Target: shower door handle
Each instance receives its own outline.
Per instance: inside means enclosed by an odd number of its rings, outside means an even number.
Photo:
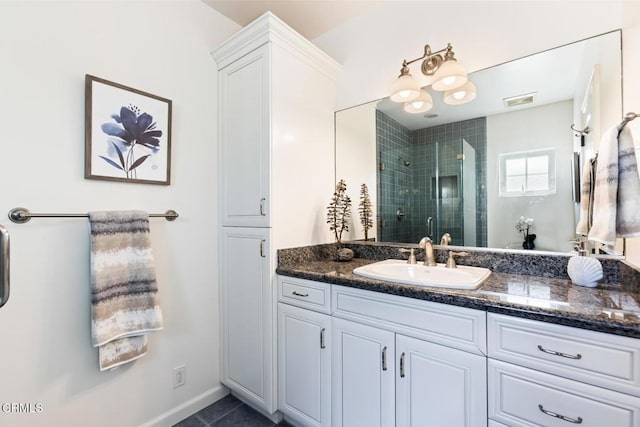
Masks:
[[[428,217],[427,220],[427,236],[432,239],[433,237],[433,219],[432,217]]]
[[[4,226],[0,225],[0,307],[4,306],[8,301],[10,293],[10,276],[9,261],[10,257],[9,248],[9,235],[8,231]]]

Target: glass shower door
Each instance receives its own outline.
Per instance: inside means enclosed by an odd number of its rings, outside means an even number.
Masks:
[[[475,151],[468,142],[460,138],[451,140],[440,141],[430,144],[432,148],[431,157],[436,160],[429,166],[427,175],[430,197],[426,204],[426,215],[425,223],[432,222],[432,238],[437,245],[444,233],[449,233],[452,238],[450,244],[462,246],[476,246],[476,194]]]

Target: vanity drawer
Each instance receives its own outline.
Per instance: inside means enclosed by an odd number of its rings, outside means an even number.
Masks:
[[[355,321],[408,336],[481,355],[486,355],[486,312],[462,307],[376,292],[334,285],[332,289],[333,316]]]
[[[331,288],[331,284],[283,276],[278,276],[278,301],[303,308],[328,314],[330,314],[331,309],[330,304]]]
[[[637,427],[640,423],[640,398],[585,384],[502,362],[489,359],[488,366],[488,401],[489,417],[498,422],[511,426],[561,426],[566,427],[573,424],[578,424],[582,427]]]
[[[488,334],[488,357],[497,359],[528,367],[633,395],[640,396],[640,340],[636,339],[537,321],[490,313],[487,320]]]

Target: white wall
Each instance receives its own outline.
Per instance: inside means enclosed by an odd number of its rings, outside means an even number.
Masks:
[[[366,184],[368,188],[373,210],[372,214],[373,226],[368,232],[367,238],[371,239],[377,236],[377,197],[376,128],[376,113],[374,103],[361,108],[348,109],[336,116],[336,140],[341,142],[336,145],[336,180],[344,179],[347,185],[347,193],[352,201],[352,215],[349,231],[342,234],[342,241],[364,239],[364,232],[360,218],[359,210],[361,185]]]
[[[158,213],[170,208],[179,211],[180,218],[172,223],[159,218],[150,220],[165,329],[150,336],[148,354],[135,363],[112,372],[99,372],[90,336],[89,247],[87,219],[36,219],[23,226],[0,220],[11,231],[11,299],[0,311],[0,402],[42,403],[41,414],[11,414],[0,411],[1,426],[133,426],[156,420],[158,425],[169,425],[226,392],[219,384],[216,181],[216,68],[209,51],[239,28],[197,0],[173,1],[46,1],[42,2],[0,1],[0,54],[2,58],[0,86],[0,114],[3,130],[0,143],[2,159],[0,213],[20,205],[37,212],[87,212],[93,210],[140,209]],[[84,144],[84,78],[85,72],[173,100],[172,179],[171,187],[83,180]],[[180,364],[187,365],[187,385],[172,389],[172,368]]]
[[[537,235],[535,244],[537,250],[566,251],[571,250],[570,240],[574,238],[576,225],[572,214],[558,215],[558,212],[573,213],[573,207],[570,174],[570,160],[573,149],[571,132],[567,132],[567,123],[571,121],[573,112],[573,101],[565,101],[539,107],[491,116],[487,117],[487,190],[488,247],[506,248],[508,244],[522,243],[522,239],[515,228],[515,224],[520,216],[533,218],[535,222],[532,232]],[[499,154],[518,152],[555,147],[555,155],[557,183],[556,193],[547,196],[499,197]]]

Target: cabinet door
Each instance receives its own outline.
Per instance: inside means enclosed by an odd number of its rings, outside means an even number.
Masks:
[[[286,415],[305,426],[329,426],[331,422],[331,335],[331,320],[330,316],[280,303],[278,307],[278,381],[279,409]]]
[[[342,319],[332,318],[333,333],[332,386],[332,423],[333,427],[378,426],[393,426],[395,421],[395,391],[394,334],[390,332]]]
[[[244,226],[265,227],[269,226],[269,195],[270,135],[269,88],[270,48],[268,43],[246,55],[219,71],[218,113],[219,117],[219,156],[222,221],[222,226]]]
[[[222,373],[222,382],[238,394],[258,407],[270,412],[275,411],[275,388],[274,381],[275,361],[273,357],[274,329],[274,295],[271,289],[268,258],[269,250],[269,229],[230,227],[221,227],[221,301]]]
[[[486,361],[485,357],[400,335],[396,335],[396,357],[398,365],[398,372],[396,384],[396,426],[433,427],[445,426],[456,427],[487,426],[486,391]]]

